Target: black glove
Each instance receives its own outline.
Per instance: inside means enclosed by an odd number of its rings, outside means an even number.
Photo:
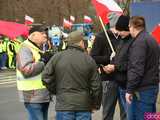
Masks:
[[[47,63],[53,55],[54,55],[52,51],[47,51],[44,53],[40,53],[41,57],[40,61],[43,61],[46,65]]]
[[[105,74],[105,70],[104,72],[103,67],[105,65],[100,64],[99,66],[101,73],[101,74]]]

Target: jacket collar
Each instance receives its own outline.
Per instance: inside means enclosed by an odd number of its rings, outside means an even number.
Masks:
[[[84,52],[85,50],[79,46],[77,45],[68,45],[67,49],[74,49]]]
[[[134,39],[136,39],[140,36],[146,32],[146,30],[141,30],[143,31],[140,31]]]
[[[29,39],[28,40],[28,41],[38,48],[41,49],[38,45]]]

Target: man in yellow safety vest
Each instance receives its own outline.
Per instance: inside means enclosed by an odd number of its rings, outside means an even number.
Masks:
[[[29,120],[47,120],[48,118],[48,110],[50,98],[49,93],[45,86],[42,84],[41,77],[41,73],[43,70],[46,63],[43,61],[42,60],[41,54],[43,53],[42,48],[43,44],[47,41],[47,37],[46,32],[43,26],[34,26],[34,27],[30,29],[29,34],[30,34],[27,40],[24,41],[21,45],[19,50],[17,54],[16,66],[17,78],[17,87],[19,92],[20,100],[20,101],[24,102],[24,105],[29,115]]]

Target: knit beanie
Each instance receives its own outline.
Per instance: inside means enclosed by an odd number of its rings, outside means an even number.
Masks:
[[[120,31],[129,31],[129,26],[128,28],[129,22],[130,17],[128,16],[121,15],[118,20],[116,24],[116,29]]]

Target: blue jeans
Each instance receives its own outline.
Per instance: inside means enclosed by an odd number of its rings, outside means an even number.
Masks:
[[[131,106],[131,105],[127,104],[125,96],[126,94],[126,90],[121,88],[122,87],[119,87],[120,99],[123,107],[127,115],[127,120],[131,120],[129,116],[132,116],[133,118],[133,111],[134,107],[133,108],[129,107],[131,108],[128,107]],[[135,104],[132,102],[133,107]],[[134,98],[133,97],[133,99],[134,99]]]
[[[127,112],[126,99],[125,98],[126,90],[123,89],[119,87],[120,100],[123,107],[125,111],[126,112]]]
[[[133,95],[133,98],[131,104],[126,104],[127,108],[127,114],[128,120],[144,120],[144,113],[147,112],[156,112],[156,103],[158,92],[158,87],[155,87],[145,90],[137,92]]]
[[[64,111],[66,112],[62,111],[64,112],[57,111],[59,112],[56,112],[56,120],[91,120],[91,112],[86,112],[88,111],[84,112],[79,112],[81,111],[77,112],[79,111],[75,112],[70,112]]]
[[[2,53],[1,60],[2,60],[1,63],[1,67],[5,67],[7,63],[7,54],[6,53]]]
[[[49,103],[48,102],[46,103],[24,103],[25,107],[26,108],[29,115],[29,120],[48,120],[48,111]]]

